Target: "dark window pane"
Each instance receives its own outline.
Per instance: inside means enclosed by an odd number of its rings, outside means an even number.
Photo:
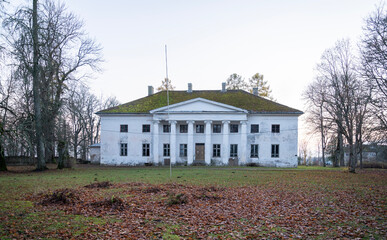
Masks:
[[[252,124],[251,127],[251,133],[258,133],[259,131],[259,125],[257,124]]]
[[[237,124],[230,124],[230,133],[238,133],[238,129],[239,125]]]
[[[128,125],[120,125],[120,132],[128,132]]]
[[[142,132],[150,132],[150,125],[146,124],[142,125]]]
[[[188,131],[188,125],[180,125],[180,133],[187,133]]]

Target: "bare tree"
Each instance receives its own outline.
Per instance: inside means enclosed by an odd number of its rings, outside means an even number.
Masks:
[[[21,8],[13,15],[6,19],[5,25],[9,33],[7,37],[9,45],[12,47],[15,61],[21,66],[28,70],[32,77],[34,102],[34,116],[38,161],[38,165],[37,169],[42,170],[45,168],[45,161],[53,158],[55,144],[56,138],[54,134],[59,112],[63,104],[63,95],[66,90],[66,82],[73,80],[78,80],[88,76],[83,74],[89,70],[99,70],[98,65],[101,61],[101,48],[94,41],[87,37],[87,34],[82,30],[83,24],[73,13],[67,13],[64,5],[47,0],[42,4],[38,4],[37,0],[34,0],[32,12],[28,7]],[[45,121],[45,129],[42,128],[42,121]],[[83,68],[82,75],[77,73]],[[46,152],[47,160],[43,159]]]
[[[375,118],[374,123],[376,123],[373,128],[374,132],[377,136],[377,140],[386,141],[387,137],[387,12],[384,8],[384,5],[380,5],[365,21],[365,25],[363,28],[364,34],[360,48],[361,56],[361,73],[369,82],[372,87],[372,99],[371,103],[372,107],[372,111]]]
[[[336,123],[337,127],[347,140],[349,153],[349,172],[355,172],[356,164],[355,150],[354,145],[355,141],[356,121],[356,117],[358,116],[359,110],[356,106],[357,98],[361,95],[361,91],[359,82],[360,80],[355,70],[356,66],[355,58],[352,53],[349,40],[342,40],[337,42],[334,47],[325,51],[322,56],[321,61],[317,66],[318,74],[318,78],[324,79],[327,83],[327,91],[325,99],[326,102],[325,109],[333,121]]]

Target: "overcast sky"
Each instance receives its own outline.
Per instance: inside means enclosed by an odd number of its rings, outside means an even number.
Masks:
[[[305,111],[301,95],[306,86],[313,80],[315,66],[324,50],[333,46],[336,41],[343,38],[350,38],[356,43],[361,35],[364,20],[381,0],[212,0],[109,0],[65,0],[66,7],[84,20],[86,31],[102,45],[105,62],[101,65],[104,70],[88,83],[97,95],[116,96],[120,102],[124,103],[147,95],[147,86],[152,85],[156,88],[165,77],[165,65],[164,44],[168,46],[169,77],[177,90],[187,90],[187,83],[193,83],[193,90],[206,89],[219,89],[230,74],[235,73],[243,76],[247,79],[257,72],[262,73],[270,85],[275,99],[280,103]]]

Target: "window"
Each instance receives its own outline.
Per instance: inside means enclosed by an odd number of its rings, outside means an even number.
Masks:
[[[238,155],[238,145],[236,144],[231,144],[230,147],[230,157],[237,157]]]
[[[120,125],[120,132],[128,132],[128,125],[124,124],[126,125]]]
[[[150,125],[146,124],[142,125],[142,132],[150,132]]]
[[[170,144],[163,144],[163,156],[165,157],[169,157],[170,155]]]
[[[238,133],[238,129],[239,125],[237,124],[230,124],[230,133]]]
[[[204,133],[204,125],[202,124],[197,124],[196,127],[196,133]]]
[[[258,144],[252,144],[251,147],[251,152],[250,157],[253,158],[258,158]]]
[[[213,157],[220,157],[221,155],[221,145],[219,144],[213,144]]]
[[[252,124],[251,127],[251,133],[259,133],[259,125],[257,124]]]
[[[163,125],[163,132],[165,133],[169,133],[170,131],[170,125]]]
[[[120,156],[127,156],[127,143],[121,143],[120,146]]]
[[[221,124],[213,124],[213,133],[221,133]]]
[[[142,156],[150,156],[150,144],[148,143],[144,144],[142,144]]]
[[[188,131],[188,125],[180,125],[180,133],[187,133]]]
[[[272,127],[272,133],[279,133],[280,131],[280,125],[278,124],[273,124]]]
[[[187,144],[180,144],[180,155],[179,153],[180,157],[187,157]]]
[[[274,158],[278,158],[279,156],[279,146],[278,144],[275,144],[271,145],[271,157]]]

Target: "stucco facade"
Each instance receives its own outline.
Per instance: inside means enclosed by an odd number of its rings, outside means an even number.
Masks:
[[[228,165],[233,164],[244,165],[254,163],[261,166],[286,167],[297,167],[298,117],[303,113],[299,111],[263,112],[257,112],[199,97],[153,109],[145,113],[127,112],[102,111],[98,113],[101,118],[101,164],[110,165],[142,165],[147,164],[162,165],[167,163],[189,165],[197,163],[209,165]]]

